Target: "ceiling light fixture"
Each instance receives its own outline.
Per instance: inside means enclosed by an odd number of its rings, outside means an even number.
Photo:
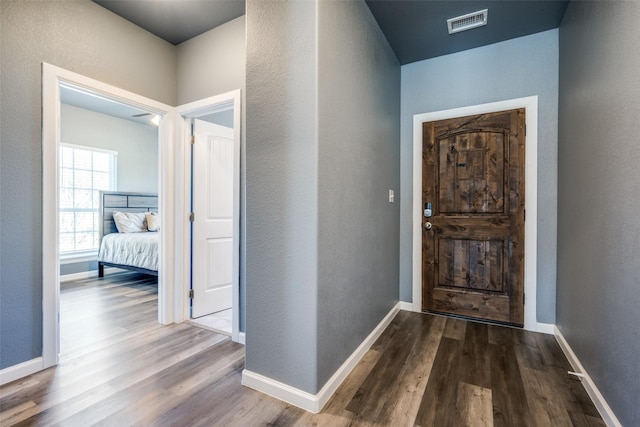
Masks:
[[[457,17],[448,19],[447,22],[448,30],[449,34],[451,34],[475,28],[482,26],[487,25],[488,9],[483,10],[467,14]]]

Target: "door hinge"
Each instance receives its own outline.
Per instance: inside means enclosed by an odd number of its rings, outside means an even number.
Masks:
[[[191,145],[195,144],[195,135],[191,135],[190,138],[190,143]]]
[[[194,298],[194,291],[192,288],[189,292],[189,298],[192,299]]]
[[[189,216],[189,220],[190,222],[194,222],[195,220],[195,216],[194,212],[191,212]]]
[[[527,134],[527,127],[525,123],[524,128],[524,133],[526,137]]]
[[[525,295],[523,292],[523,306],[525,303]]]
[[[523,221],[526,221],[526,209],[524,209],[523,212]]]

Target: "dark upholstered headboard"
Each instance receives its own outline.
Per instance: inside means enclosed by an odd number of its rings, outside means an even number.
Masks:
[[[107,234],[118,232],[113,217],[113,211],[126,212],[158,212],[158,198],[157,194],[141,193],[106,191],[100,191],[100,211],[101,215],[100,240]]]

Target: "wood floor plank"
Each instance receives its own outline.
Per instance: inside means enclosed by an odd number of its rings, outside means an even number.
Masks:
[[[536,371],[528,368],[522,368],[521,372],[528,404],[533,420],[533,424],[537,426],[551,425],[556,426],[572,426],[571,420],[567,411],[560,402],[548,398],[552,389],[544,377],[544,372],[540,371]]]
[[[460,371],[460,381],[469,384],[476,385],[483,388],[491,388],[491,370],[490,366],[491,362],[490,357],[488,339],[488,333],[489,325],[475,322],[469,322],[465,329],[464,342],[461,356],[458,368]]]
[[[438,425],[456,425],[458,415],[455,409],[457,388],[459,380],[459,368],[463,342],[458,340],[443,337],[438,348],[436,356],[418,413],[414,424],[423,427],[428,427]]]
[[[42,410],[32,401],[28,401],[12,407],[0,413],[0,425],[14,425],[21,421],[30,418]]]
[[[420,332],[415,346],[394,383],[392,388],[386,391],[383,405],[377,419],[385,423],[403,425],[411,425],[416,419],[438,350],[439,343],[442,338],[445,328],[446,318],[433,316],[424,316],[411,320],[420,326]]]
[[[456,318],[450,317],[446,319],[446,325],[443,333],[443,337],[460,340],[463,340],[465,336],[466,328],[469,322]]]
[[[244,367],[244,348],[223,335],[187,324],[162,326],[157,323],[157,278],[133,273],[119,273],[100,279],[88,279],[66,283],[61,288],[61,360],[60,365],[0,387],[0,425],[5,426],[190,426],[311,426],[326,427],[438,426],[605,426],[579,380],[567,374],[570,366],[553,336],[439,316],[400,311],[348,376],[320,414],[312,414],[241,385],[241,374]]]
[[[377,363],[385,347],[379,345],[374,349],[370,349],[363,357],[345,380],[336,391],[323,410],[321,414],[314,414],[306,412],[299,417],[292,425],[299,427],[308,426],[333,426],[338,427],[352,425],[356,420],[355,414],[345,409],[345,402],[350,402],[360,386],[363,383]],[[379,338],[378,342],[386,340],[386,332]]]
[[[491,362],[491,386],[493,399],[494,415],[494,425],[507,427],[516,426],[534,426],[530,413],[515,351],[514,346],[489,345],[489,351]]]
[[[471,384],[460,382],[457,398],[456,407],[459,414],[460,426],[469,427],[493,427],[493,406],[491,389],[486,388]]]
[[[411,322],[407,316],[401,313],[402,322],[400,326],[406,334],[396,334],[381,356],[375,367],[359,388],[347,406],[347,410],[355,414],[357,419],[365,421],[378,420],[384,401],[379,398],[380,394],[386,394],[398,379],[401,371],[411,354],[421,334],[421,322]]]
[[[570,417],[572,421],[573,427],[606,427],[606,424],[600,416],[593,416],[587,415],[583,413],[569,412]]]

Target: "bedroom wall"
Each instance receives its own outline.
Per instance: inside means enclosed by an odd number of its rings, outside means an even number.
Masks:
[[[62,104],[61,109],[61,121],[60,132],[61,142],[75,145],[112,150],[118,152],[117,169],[117,190],[121,191],[154,193],[158,193],[158,130],[156,126],[139,123],[99,113],[70,105]],[[68,274],[97,270],[97,261],[85,261],[73,263],[62,261],[60,268],[60,276]]]
[[[241,89],[241,150],[240,207],[241,211],[240,219],[240,331],[245,331],[246,281],[246,169],[245,161],[246,141],[245,133],[246,125],[246,115],[245,111],[246,95],[246,17],[242,16],[191,39],[177,46],[177,90],[178,104],[180,105],[227,92],[232,90]],[[222,125],[232,127],[232,118],[222,112],[213,120]]]
[[[640,155],[637,120],[640,115],[640,86],[637,79],[640,66],[640,2],[571,2],[560,27],[559,170],[557,326],[621,423],[626,426],[640,426],[640,411],[638,407],[640,358],[640,311],[640,262],[640,218],[637,214],[640,209]]]
[[[364,2],[266,2],[251,0],[247,1],[247,202],[251,209],[247,214],[247,326],[246,369],[315,395],[337,369],[398,301],[398,247],[399,205],[388,203],[388,190],[399,186],[399,149],[400,67]]]
[[[398,301],[399,247],[399,204],[388,202],[388,190],[393,189],[398,195],[400,182],[400,65],[365,2],[334,2],[320,1],[319,5],[318,38],[318,256],[318,388],[322,386],[377,325]]]
[[[559,56],[558,43],[558,29],[544,32],[487,46],[402,66],[401,159],[401,192],[400,199],[401,219],[400,242],[400,297],[402,301],[412,301],[412,269],[413,115],[423,113],[536,95],[538,96],[538,170],[537,295],[537,321],[555,324],[556,274],[557,195],[558,67]]]
[[[151,125],[147,125],[99,113],[69,105],[63,104],[61,111],[61,142],[76,145],[112,150],[118,152],[117,167],[117,191],[158,193],[158,127]]]
[[[42,189],[41,68],[44,61],[171,105],[176,105],[176,54],[175,47],[88,0],[66,2],[3,0],[0,4],[0,57],[2,61],[2,72],[0,76],[0,211],[0,335],[2,339],[0,350],[0,369],[39,357],[42,352]]]

